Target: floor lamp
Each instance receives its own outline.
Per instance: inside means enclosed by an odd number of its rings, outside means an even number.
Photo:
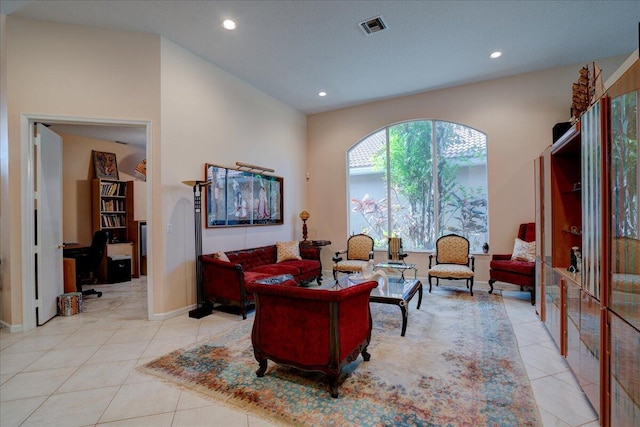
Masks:
[[[197,307],[189,312],[189,317],[199,319],[212,313],[212,305],[204,298],[202,286],[202,272],[200,256],[202,253],[201,200],[202,189],[210,184],[210,181],[182,181],[184,184],[192,187],[194,196],[194,219],[195,241],[196,273],[197,303]]]

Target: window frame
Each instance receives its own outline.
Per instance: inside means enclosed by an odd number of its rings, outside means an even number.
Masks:
[[[439,124],[461,127],[481,135],[485,153],[482,164],[484,165],[484,184],[476,187],[484,190],[485,211],[484,216],[484,234],[487,242],[481,242],[471,252],[475,254],[483,252],[482,243],[489,244],[489,190],[488,157],[488,137],[486,133],[465,124],[443,120],[433,119],[411,119],[390,124],[370,133],[348,148],[346,152],[347,218],[348,228],[352,234],[360,231],[351,230],[354,213],[352,199],[352,177],[361,174],[352,174],[352,170],[351,161],[351,155],[358,146],[379,133],[383,133],[384,139],[381,144],[384,144],[385,168],[379,172],[386,174],[384,179],[386,206],[386,228],[383,232],[384,237],[394,237],[393,224],[397,221],[393,214],[392,191],[391,184],[392,180],[391,169],[391,147],[390,134],[393,127],[408,123],[431,122],[430,136],[431,158],[432,166],[430,171],[432,183],[437,183],[439,171],[438,136]],[[434,240],[429,242],[433,247],[408,249],[412,252],[428,253],[433,252],[437,238],[447,233],[441,231],[440,201],[441,193],[435,184],[433,191],[433,236],[428,236]],[[375,250],[388,250],[387,243],[388,239],[384,238],[383,243],[376,244]]]

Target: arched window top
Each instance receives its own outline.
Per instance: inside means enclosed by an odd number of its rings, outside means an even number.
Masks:
[[[375,238],[377,248],[385,248],[388,236],[402,237],[405,249],[414,250],[431,250],[438,237],[445,234],[454,233],[467,237],[471,241],[473,251],[479,251],[484,243],[488,241],[487,194],[487,137],[483,132],[459,123],[434,120],[414,120],[391,125],[372,133],[351,147],[347,152],[348,163],[349,233],[365,232]]]

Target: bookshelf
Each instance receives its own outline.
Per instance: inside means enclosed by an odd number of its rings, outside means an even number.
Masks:
[[[107,262],[106,257],[117,255],[131,255],[132,277],[139,277],[138,261],[135,255],[138,247],[137,234],[132,231],[137,226],[134,220],[133,181],[123,181],[107,179],[93,179],[92,184],[92,221],[93,233],[99,230],[106,230],[109,234],[109,240],[105,256],[101,266],[101,279],[106,281]]]
[[[92,186],[92,198],[93,202],[92,211],[92,215],[93,232],[100,230],[105,230],[109,232],[109,243],[128,241],[128,234],[127,230],[130,213],[132,206],[132,191],[130,182],[104,179],[94,179]]]

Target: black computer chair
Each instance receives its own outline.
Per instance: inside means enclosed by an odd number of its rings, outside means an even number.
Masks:
[[[75,259],[76,267],[76,288],[78,292],[82,292],[83,296],[88,295],[96,295],[101,298],[102,293],[93,289],[83,290],[82,287],[85,284],[92,284],[97,282],[97,271],[100,266],[105,253],[108,240],[108,232],[103,230],[97,230],[94,234],[90,247],[77,250],[72,250],[64,254],[65,257]]]

